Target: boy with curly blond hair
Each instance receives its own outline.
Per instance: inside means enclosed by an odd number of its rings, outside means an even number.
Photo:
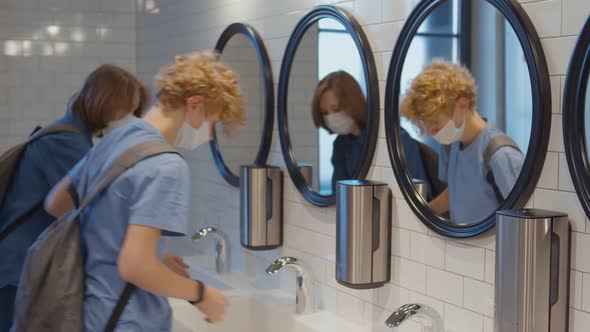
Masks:
[[[228,303],[218,290],[191,279],[181,258],[162,253],[162,236],[186,234],[189,201],[190,175],[187,163],[177,154],[160,154],[141,161],[118,177],[92,204],[81,216],[81,235],[85,253],[85,272],[84,331],[103,331],[118,298],[127,282],[136,286],[115,330],[154,331],[169,331],[171,327],[171,310],[166,297],[186,299],[197,307],[211,323],[221,320]],[[104,169],[125,150],[140,143],[156,139],[190,150],[210,141],[213,125],[219,121],[228,132],[244,122],[245,111],[241,93],[234,73],[218,60],[218,56],[210,51],[176,57],[173,63],[163,68],[155,78],[157,102],[142,119],[134,119],[105,136],[85,159],[78,163],[54,189],[47,199],[46,208],[49,213],[59,216],[73,208],[74,202],[67,190],[71,182],[80,189],[84,171],[89,184],[96,180]]]
[[[442,145],[439,161],[439,179],[448,183],[448,189],[430,202],[430,206],[440,214],[450,212],[451,220],[456,223],[467,224],[481,220],[497,209],[510,192],[520,173],[525,158],[514,142],[480,115],[477,110],[477,87],[474,79],[468,70],[463,66],[434,59],[431,65],[418,75],[413,81],[401,104],[401,112],[424,133],[432,137]]]

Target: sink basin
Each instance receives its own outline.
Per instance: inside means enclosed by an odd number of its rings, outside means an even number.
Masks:
[[[228,332],[232,331],[249,332],[324,332],[328,331],[349,332],[358,332],[363,330],[359,326],[348,322],[326,311],[320,311],[310,315],[294,315],[294,297],[269,293],[243,294],[227,292],[230,305],[223,322],[212,324],[205,322],[203,314],[185,301],[173,299],[169,299],[173,312],[173,319],[172,332]]]

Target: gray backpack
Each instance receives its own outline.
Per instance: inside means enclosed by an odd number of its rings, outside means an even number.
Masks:
[[[178,153],[174,148],[161,140],[151,140],[132,147],[123,152],[97,179],[89,184],[87,170],[83,172],[80,206],[57,220],[46,229],[29,249],[27,258],[20,278],[15,305],[15,317],[11,332],[74,332],[83,330],[84,274],[84,261],[81,242],[79,218],[82,211],[116,179],[123,172],[142,160],[162,153]],[[106,326],[105,331],[113,331],[126,304],[134,288],[132,284],[127,284],[116,305]]]
[[[61,132],[69,132],[77,134],[81,134],[79,130],[74,126],[63,124],[57,124],[43,128],[38,127],[31,135],[27,141],[13,147],[0,156],[0,208],[3,204],[7,193],[11,185],[14,174],[27,147],[31,143],[42,137]],[[0,226],[0,241],[2,240],[23,224],[27,222],[35,212],[42,208],[43,202],[37,202],[34,206],[17,218],[15,222],[9,225],[3,225],[3,230]]]

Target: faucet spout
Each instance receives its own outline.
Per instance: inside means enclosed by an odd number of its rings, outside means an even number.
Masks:
[[[290,268],[296,272],[296,314],[309,314],[314,312],[314,305],[312,295],[311,281],[306,271],[296,258],[290,257],[283,257],[276,260],[266,269],[266,273],[270,275],[274,275],[284,268]]]
[[[195,233],[191,238],[193,242],[195,242],[208,236],[212,236],[215,240],[216,256],[216,272],[220,274],[225,274],[229,273],[229,252],[227,248],[227,241],[215,228],[211,227],[204,227]]]
[[[438,332],[442,331],[443,322],[439,314],[432,308],[426,305],[420,304],[405,304],[394,311],[391,316],[387,319],[385,323],[388,327],[392,328],[397,327],[409,318],[415,315],[422,315],[427,317],[431,321],[433,325],[433,329],[428,331]]]

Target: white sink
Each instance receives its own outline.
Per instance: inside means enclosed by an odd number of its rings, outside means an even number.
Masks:
[[[230,306],[225,316],[225,321],[215,324],[206,323],[204,315],[186,301],[175,299],[169,299],[173,314],[172,332],[310,332],[373,332],[374,330],[351,323],[340,317],[327,311],[318,311],[309,315],[295,315],[295,290],[287,291],[277,288],[274,277],[263,278],[249,276],[243,272],[236,272],[226,275],[219,275],[214,271],[215,261],[212,256],[200,256],[184,257],[185,261],[190,267],[189,272],[191,277],[221,290],[229,300]]]
[[[252,294],[243,293],[239,294],[231,291],[226,294],[230,302],[230,306],[223,322],[212,324],[206,322],[203,315],[194,307],[182,300],[170,299],[170,303],[173,311],[173,332],[257,332],[325,332],[329,331],[348,332],[359,332],[359,326],[350,323],[326,311],[320,311],[310,315],[294,315],[294,298],[271,292]]]

